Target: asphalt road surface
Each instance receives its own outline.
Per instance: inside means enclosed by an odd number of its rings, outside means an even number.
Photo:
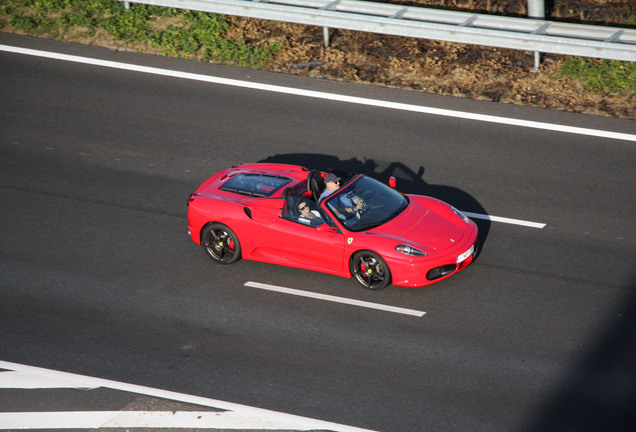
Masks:
[[[560,131],[558,124],[635,135],[635,122],[314,80],[0,34],[0,43],[97,59],[390,102],[537,121],[555,126],[546,128],[527,127],[290,94],[0,51],[0,241],[0,360],[158,388],[386,432],[439,431],[622,431],[635,423],[636,365],[636,141]],[[263,161],[295,163],[314,168],[345,168],[385,180],[395,174],[400,191],[436,196],[467,212],[545,224],[544,228],[479,219],[481,253],[470,267],[448,280],[420,289],[390,287],[380,292],[365,291],[351,279],[247,261],[228,266],[214,265],[187,236],[186,199],[208,176],[233,164]],[[248,281],[426,312],[415,316],[257,289]]]

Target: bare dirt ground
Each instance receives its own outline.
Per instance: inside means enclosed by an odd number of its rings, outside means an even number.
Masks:
[[[623,118],[636,119],[636,96],[633,90],[628,88],[612,93],[588,92],[580,80],[558,76],[566,56],[543,54],[540,70],[533,72],[534,59],[533,53],[420,39],[397,37],[335,29],[330,29],[330,47],[324,47],[323,28],[228,16],[231,25],[227,35],[260,46],[276,42],[282,44],[282,48],[263,68],[267,70],[291,74],[303,74],[311,77],[401,88],[438,94]],[[546,0],[546,19],[620,26],[636,18],[636,0]],[[397,1],[386,2],[513,16],[527,16],[527,0],[423,0]],[[157,54],[151,47],[127,46],[102,32],[90,37],[84,37],[80,33],[64,35],[65,40],[120,49],[132,49]],[[14,31],[3,27],[0,31]]]

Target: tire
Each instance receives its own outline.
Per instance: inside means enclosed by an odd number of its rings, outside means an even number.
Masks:
[[[201,244],[207,256],[217,263],[224,264],[230,264],[238,261],[241,257],[241,247],[237,235],[228,227],[219,223],[213,223],[208,225],[203,229],[201,237]]]
[[[370,290],[380,290],[388,286],[391,281],[391,273],[385,261],[376,253],[369,251],[359,251],[354,254],[350,262],[350,272],[363,287]]]

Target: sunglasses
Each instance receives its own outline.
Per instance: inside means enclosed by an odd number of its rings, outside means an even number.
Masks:
[[[306,205],[301,205],[303,206],[299,206],[298,209],[300,211],[302,211],[308,208],[308,206]]]

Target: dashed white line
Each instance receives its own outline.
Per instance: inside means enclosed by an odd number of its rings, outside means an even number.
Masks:
[[[4,45],[0,44],[0,50],[2,51],[98,66],[192,80],[279,93],[378,107],[406,111],[486,122],[545,130],[636,142],[636,135],[616,132],[555,124],[489,115],[401,103],[315,91],[252,82],[178,71],[82,57],[51,52]]]
[[[464,214],[470,218],[487,220],[497,222],[517,225],[541,229],[547,225],[545,223],[541,223],[528,221],[517,219],[495,216],[491,215],[468,212],[463,211]]]
[[[243,285],[250,287],[282,293],[328,301],[379,310],[407,315],[421,317],[426,314],[426,312],[381,304],[357,300],[341,297],[283,287],[256,282],[248,281]]]

